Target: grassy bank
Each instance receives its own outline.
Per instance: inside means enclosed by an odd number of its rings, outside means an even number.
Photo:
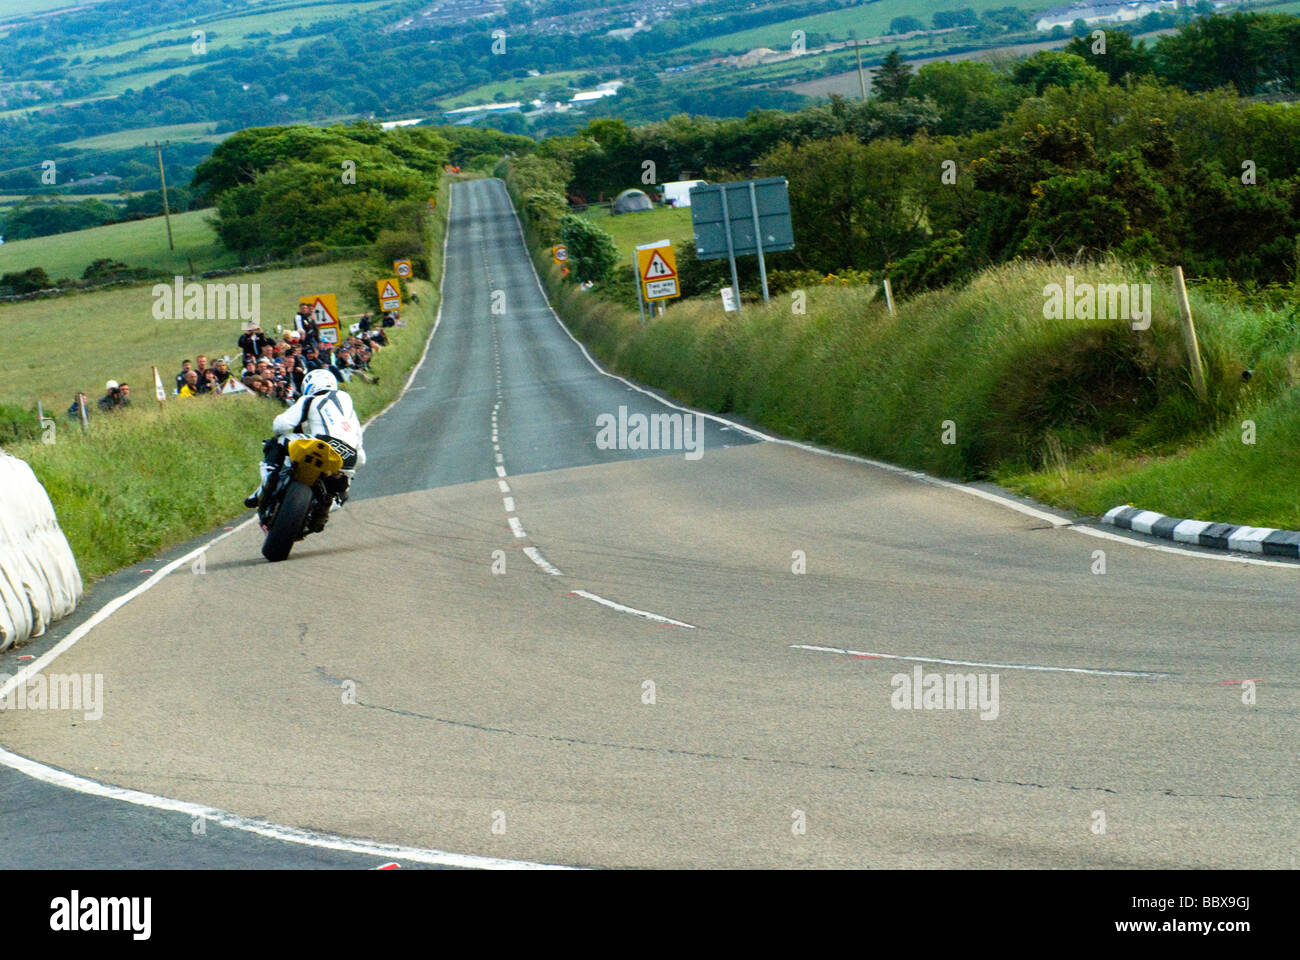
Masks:
[[[282,405],[245,395],[167,401],[161,408],[153,401],[148,377],[137,378],[137,399],[132,409],[110,416],[92,416],[92,429],[84,434],[59,413],[55,444],[17,443],[6,451],[29,462],[48,492],[87,582],[216,527],[243,512],[239,502],[255,484],[262,443]],[[421,301],[403,308],[406,327],[389,329],[391,344],[377,355],[371,366],[381,382],[371,386],[354,380],[348,387],[363,421],[393,400],[420,354],[434,322],[440,294],[435,283],[415,280],[411,285]],[[123,369],[147,369],[160,353],[147,309],[136,327],[107,326],[94,310],[68,314],[68,305],[116,294],[97,294],[53,302],[50,323],[96,325],[96,343],[113,343]],[[287,323],[299,292],[337,292],[343,313],[355,312],[361,304],[347,282],[352,265],[334,264],[324,267],[277,272],[274,282],[293,294],[284,311]],[[66,341],[53,337],[38,351],[28,342],[20,355],[36,359],[23,373],[29,383],[44,383],[44,377],[86,379],[87,353],[59,348]],[[432,276],[440,276],[448,189],[445,181],[440,188],[439,214],[430,224],[429,254]],[[195,352],[192,348],[164,355],[176,361]],[[223,330],[220,339],[233,349],[234,334]],[[0,308],[0,321],[10,316],[10,309]],[[25,406],[31,389],[19,391]],[[264,290],[263,309],[272,307]],[[74,330],[66,342],[79,342]]]
[[[213,210],[199,210],[172,215],[171,222],[175,250],[169,249],[165,217],[156,217],[41,237],[7,242],[0,248],[0,274],[18,272],[35,267],[43,268],[51,279],[80,278],[87,265],[101,258],[111,258],[133,267],[145,267],[172,274],[191,274],[191,266],[198,272],[237,266],[237,255],[222,248],[211,222]]]
[[[1125,501],[1178,516],[1300,529],[1300,379],[1300,308],[1250,306],[1194,290],[1191,296],[1210,388],[1204,404],[1193,394],[1168,271],[1146,272],[1116,261],[1090,265],[1015,263],[987,271],[965,289],[930,292],[899,305],[897,318],[890,317],[874,286],[808,288],[804,314],[791,293],[727,316],[713,299],[683,301],[642,329],[635,312],[561,282],[545,255],[537,255],[558,309],[579,337],[614,368],[699,407],[736,415],[783,434],[959,479],[992,479],[1048,503],[1095,514]],[[1044,319],[1044,286],[1065,281],[1067,272],[1079,283],[1151,283],[1153,296],[1151,329],[1136,332],[1122,320]]]

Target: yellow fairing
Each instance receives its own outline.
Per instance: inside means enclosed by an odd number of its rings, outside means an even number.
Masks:
[[[318,439],[298,438],[288,444],[288,457],[294,465],[294,479],[312,487],[322,475],[329,476],[339,472],[343,466],[342,457],[324,441]]]

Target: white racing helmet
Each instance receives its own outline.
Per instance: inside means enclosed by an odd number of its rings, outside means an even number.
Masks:
[[[303,381],[302,390],[303,396],[311,396],[315,394],[337,390],[338,384],[334,375],[326,369],[317,369],[307,373]]]

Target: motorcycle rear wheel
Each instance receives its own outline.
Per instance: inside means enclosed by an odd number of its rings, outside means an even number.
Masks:
[[[313,490],[302,482],[294,481],[289,485],[264,542],[262,554],[268,561],[277,562],[287,559],[294,544],[304,531],[306,518],[313,501]]]

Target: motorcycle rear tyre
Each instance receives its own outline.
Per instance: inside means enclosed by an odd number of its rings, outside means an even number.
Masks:
[[[262,554],[268,561],[275,562],[287,559],[294,544],[304,531],[306,518],[313,500],[313,490],[301,482],[293,481],[286,492],[264,542]]]

